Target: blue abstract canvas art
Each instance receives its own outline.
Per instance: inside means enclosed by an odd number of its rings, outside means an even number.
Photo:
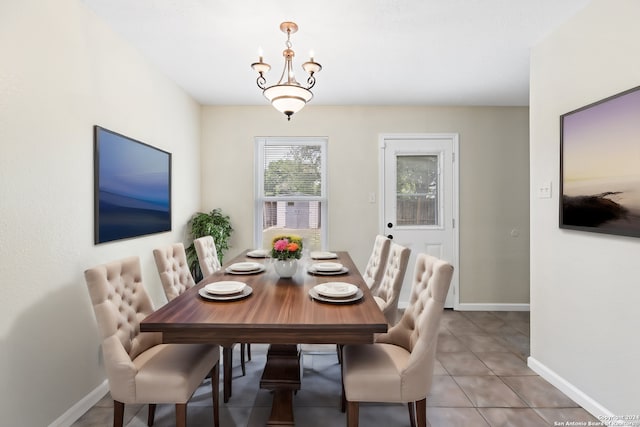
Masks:
[[[96,244],[171,230],[171,154],[159,149],[95,125],[94,130],[95,208],[95,232],[94,240]]]

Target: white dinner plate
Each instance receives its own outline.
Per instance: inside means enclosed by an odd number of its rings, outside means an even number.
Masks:
[[[247,252],[247,257],[256,258],[267,258],[269,255],[269,251],[265,249],[258,249]]]
[[[235,270],[230,267],[232,266],[226,267],[225,272],[229,274],[240,275],[254,274],[262,272],[266,270],[266,268],[263,264],[255,263],[259,266],[258,267],[252,270]]]
[[[320,263],[314,263],[313,266],[317,272],[333,272],[340,271],[342,270],[344,266],[342,264],[333,262],[324,262]]]
[[[255,262],[239,262],[233,264],[228,267],[228,269],[237,272],[247,272],[257,270],[262,266],[262,264]]]
[[[340,270],[332,271],[323,271],[316,269],[314,265],[310,265],[312,266],[309,266],[307,271],[311,274],[317,275],[328,276],[336,275],[340,275],[348,273],[349,269],[343,266]]]
[[[352,284],[344,282],[328,282],[322,284],[316,285],[314,288],[318,294],[328,297],[337,298],[341,298],[348,297],[354,295],[358,291],[358,287]]]
[[[353,295],[348,297],[338,298],[328,297],[318,294],[314,286],[314,288],[309,289],[309,295],[315,300],[326,303],[337,304],[346,304],[355,303],[361,300],[364,295],[361,289],[357,289],[357,292]]]
[[[241,292],[236,293],[228,295],[217,295],[211,294],[206,291],[204,287],[199,289],[198,292],[201,297],[208,300],[215,301],[231,301],[240,299],[244,298],[248,296],[252,293],[253,289],[248,285],[243,288]]]
[[[205,285],[204,289],[210,294],[217,295],[227,295],[237,293],[242,291],[246,285],[245,283],[236,281],[219,281],[221,282],[216,282]]]
[[[333,259],[337,258],[337,254],[332,252],[320,251],[313,251],[311,252],[310,253],[310,257],[313,259]]]

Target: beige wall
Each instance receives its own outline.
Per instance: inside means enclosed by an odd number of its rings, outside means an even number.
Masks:
[[[467,304],[525,304],[529,303],[528,174],[528,108],[507,108],[484,107],[472,108],[422,107],[339,107],[308,105],[290,121],[267,105],[256,107],[204,107],[202,121],[202,208],[208,210],[219,207],[231,216],[234,229],[229,256],[253,245],[253,194],[254,136],[328,136],[329,249],[350,251],[357,265],[363,268],[368,258],[375,234],[379,232],[379,206],[368,202],[369,192],[378,193],[379,135],[385,133],[458,133],[460,138],[460,302]],[[513,229],[520,231],[517,237],[510,236]]]
[[[640,300],[639,270],[640,239],[558,229],[559,147],[559,116],[565,113],[640,84],[640,58],[638,54],[640,3],[636,0],[595,0],[581,12],[533,49],[531,69],[531,354],[530,365],[593,413],[607,415],[640,414],[640,396],[637,386],[640,382],[640,312],[637,305]],[[552,181],[554,192],[552,199],[539,199],[535,197],[537,187],[546,181]]]
[[[99,342],[95,322],[82,272],[93,265],[126,256],[140,255],[143,265],[143,277],[157,304],[164,300],[152,257],[152,248],[183,239],[185,225],[191,214],[199,208],[199,106],[140,57],[136,51],[117,37],[77,0],[0,1],[0,303],[0,412],[4,426],[46,426],[55,421],[104,381],[105,375],[99,360]],[[166,150],[173,153],[173,232],[93,246],[93,144],[92,127],[95,123]]]

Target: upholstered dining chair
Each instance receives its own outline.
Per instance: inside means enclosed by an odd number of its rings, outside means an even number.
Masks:
[[[417,255],[409,304],[399,322],[386,333],[378,335],[374,344],[354,345],[345,345],[343,349],[342,377],[343,381],[343,412],[346,404],[348,427],[358,426],[359,410],[359,402],[383,402],[408,403],[411,426],[426,427],[426,398],[431,388],[439,327],[445,301],[453,273],[453,268],[449,263],[426,254]]]
[[[218,255],[216,246],[213,237],[209,235],[193,240],[200,268],[204,277],[205,277],[221,269],[221,264]],[[241,343],[240,351],[241,355],[241,364],[243,375],[245,375],[245,350],[247,355],[246,359],[250,361],[251,359],[251,346],[247,343]]]
[[[195,283],[188,266],[185,249],[183,243],[175,243],[159,248],[154,249],[153,252],[156,265],[167,300],[171,301],[180,295],[185,291],[195,285]]]
[[[182,243],[175,243],[159,248],[154,249],[153,252],[156,265],[167,300],[171,301],[188,289],[195,285],[194,281],[188,266],[185,248]],[[233,346],[223,346],[223,398],[226,403],[231,395],[231,370]],[[214,253],[217,263],[217,253],[213,244],[213,249],[205,244],[201,244],[205,249],[203,258]],[[244,351],[241,351],[241,363],[242,375],[246,374]],[[204,263],[207,268],[213,268],[213,262],[209,260]],[[195,245],[197,252],[199,245]],[[205,275],[212,274],[207,272]]]
[[[216,246],[213,237],[209,235],[196,239],[193,241],[197,256],[200,268],[204,277],[208,276],[221,269],[221,264],[219,260]]]
[[[392,242],[389,248],[389,253],[384,268],[384,273],[378,287],[373,293],[374,299],[385,316],[387,323],[391,326],[395,325],[397,318],[399,296],[405,276],[411,250],[408,248]]]
[[[155,310],[142,282],[139,257],[130,257],[87,269],[84,274],[102,340],[102,350],[110,392],[114,402],[114,427],[122,427],[125,404],[149,404],[148,425],[153,425],[156,404],[175,403],[176,426],[186,426],[187,403],[207,375],[211,375],[214,426],[219,426],[219,346],[214,344],[161,344],[161,334],[140,332],[139,322]]]
[[[381,235],[377,235],[374,241],[373,248],[366,266],[363,272],[363,277],[367,285],[373,293],[376,291],[382,279],[386,262],[388,256],[391,240],[385,236]]]

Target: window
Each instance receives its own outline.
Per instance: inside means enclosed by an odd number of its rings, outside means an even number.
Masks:
[[[397,173],[396,196],[396,221],[398,226],[407,225],[418,225],[435,226],[440,225],[439,212],[439,155],[398,155],[396,169]]]
[[[327,213],[326,178],[327,138],[256,138],[255,191],[255,229],[254,238],[256,247],[269,247],[274,237],[283,234],[297,234],[303,238],[305,249],[320,250],[326,247]]]

